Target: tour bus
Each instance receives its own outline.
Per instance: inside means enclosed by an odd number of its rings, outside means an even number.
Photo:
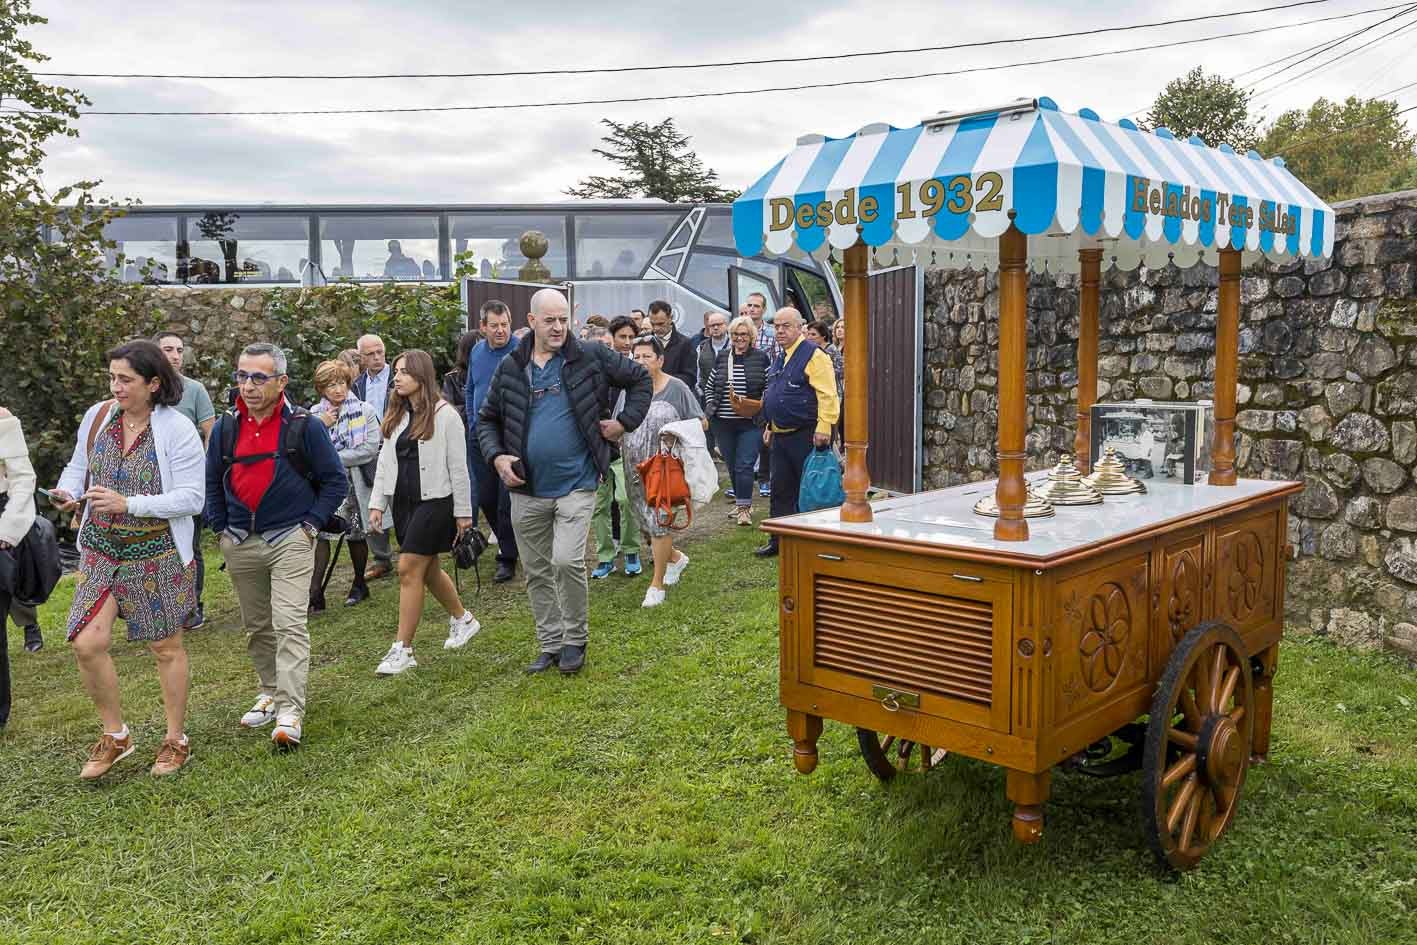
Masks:
[[[540,261],[550,273],[547,282],[569,285],[577,323],[596,313],[612,318],[662,297],[672,304],[679,324],[693,334],[709,309],[733,313],[750,292],[767,296],[769,314],[783,304],[793,304],[808,316],[835,318],[841,310],[840,290],[830,268],[808,258],[797,260],[738,256],[734,245],[729,204],[673,204],[655,200],[614,200],[547,204],[463,205],[232,205],[136,206],[105,229],[114,244],[109,261],[114,277],[160,285],[322,285],[342,281],[451,282],[460,269],[482,283],[517,282],[528,260],[522,255],[521,237],[532,229],[545,235],[547,248]],[[464,301],[474,296],[464,284]]]

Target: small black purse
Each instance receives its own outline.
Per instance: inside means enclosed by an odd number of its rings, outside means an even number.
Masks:
[[[473,570],[477,578],[478,595],[481,591],[480,574],[477,570],[478,560],[488,547],[489,543],[485,535],[475,527],[469,527],[460,533],[455,540],[451,552],[455,568],[455,579],[461,570]],[[460,581],[458,587],[460,593]]]

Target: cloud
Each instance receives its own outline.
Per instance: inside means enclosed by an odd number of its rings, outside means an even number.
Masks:
[[[671,115],[727,187],[746,187],[808,131],[841,136],[877,120],[907,126],[936,111],[1047,93],[1069,110],[1087,105],[1112,118],[1147,105],[1165,83],[1198,63],[1215,73],[1234,73],[1306,46],[1344,27],[1342,23],[1077,63],[847,88],[638,104],[432,114],[307,117],[86,117],[78,140],[54,141],[46,168],[51,184],[101,176],[105,193],[155,204],[221,202],[342,203],[553,202],[582,177],[608,169],[590,150],[600,142],[602,118],[656,121]],[[884,7],[845,0],[805,2],[628,0],[613,6],[558,0],[518,9],[502,4],[454,4],[424,0],[180,5],[138,0],[119,5],[88,0],[52,0],[35,4],[52,21],[29,37],[61,67],[86,72],[371,72],[528,70],[732,59],[759,60],[873,48],[929,45],[1158,20],[1177,15],[1174,5],[1146,1],[1120,8],[1080,2],[902,0]],[[366,82],[58,80],[84,88],[98,108],[119,110],[382,107],[540,101],[735,89],[942,70],[1138,45],[1311,17],[1310,9],[1258,17],[1080,39],[952,52],[722,69],[612,75]],[[1335,69],[1276,97],[1269,114],[1324,94],[1343,94],[1372,69],[1372,61]],[[1204,0],[1185,8],[1187,16],[1234,7]]]

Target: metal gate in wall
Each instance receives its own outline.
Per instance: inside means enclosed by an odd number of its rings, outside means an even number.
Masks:
[[[899,493],[914,493],[922,489],[923,327],[921,304],[923,296],[923,269],[913,265],[879,270],[868,275],[869,367],[870,395],[868,399],[869,449],[867,457],[873,488]]]

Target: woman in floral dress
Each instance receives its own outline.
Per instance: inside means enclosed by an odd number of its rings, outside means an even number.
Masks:
[[[184,728],[188,687],[188,660],[183,644],[183,625],[196,604],[192,517],[201,511],[204,499],[204,453],[199,435],[190,420],[173,408],[181,399],[183,385],[159,348],[148,341],[133,341],[108,352],[111,400],[91,406],[80,426],[74,453],[52,495],[66,512],[85,503],[79,533],[80,568],[67,625],[82,680],[99,713],[103,731],[80,775],[89,780],[100,777],[135,750],[131,733],[123,720],[117,676],[109,650],[113,626],[119,616],[125,621],[129,642],[146,642],[157,660],[167,724],[166,734],[150,773],[168,775],[183,767],[191,752]]]

